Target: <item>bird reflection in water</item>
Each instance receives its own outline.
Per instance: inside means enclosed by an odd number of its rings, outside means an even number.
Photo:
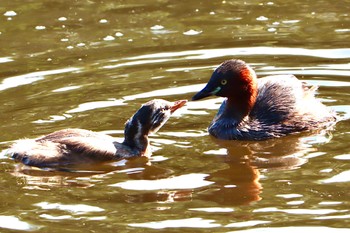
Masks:
[[[126,160],[122,160],[114,162],[94,164],[74,165],[59,169],[43,169],[24,165],[20,163],[16,164],[11,174],[17,177],[17,183],[24,185],[24,188],[31,189],[48,189],[51,187],[62,186],[88,188],[91,187],[116,173],[122,173],[134,178],[138,177],[140,173],[147,176],[166,176],[169,172],[168,170],[154,165],[146,157],[135,158]]]
[[[263,141],[235,141],[219,140],[212,137],[212,141],[218,145],[220,149],[217,151],[209,151],[204,153],[214,155],[226,165],[226,168],[210,173],[206,180],[216,182],[204,192],[200,196],[204,199],[212,201],[224,205],[242,205],[261,200],[260,194],[263,190],[262,184],[260,183],[261,173],[267,172],[273,170],[287,170],[296,169],[307,162],[306,155],[316,149],[309,144],[304,143],[304,138],[295,135],[291,135],[282,139],[274,139]]]
[[[218,151],[205,151],[203,156],[212,155],[218,164],[211,170],[202,170],[202,174],[209,174],[202,179],[213,183],[197,188],[180,188],[169,188],[132,191],[118,187],[118,195],[113,198],[122,200],[129,203],[137,203],[154,202],[165,203],[182,201],[203,200],[216,203],[221,205],[230,206],[244,205],[261,200],[261,194],[263,191],[261,180],[262,174],[266,173],[272,170],[287,170],[296,169],[307,162],[306,156],[316,150],[308,140],[308,137],[302,137],[295,135],[291,135],[282,139],[274,139],[263,141],[225,141],[211,138],[212,142],[211,149],[216,143]],[[25,182],[27,188],[50,188],[50,186],[70,186],[87,188],[99,183],[113,176],[113,181],[117,179],[122,182],[128,180],[155,181],[172,177],[181,174],[168,167],[157,165],[157,162],[150,161],[145,158],[137,158],[133,159],[117,161],[117,162],[104,164],[88,168],[81,168],[74,171],[54,171],[36,170],[27,168],[17,169],[12,174],[20,178],[19,182]],[[117,178],[116,173],[126,174],[127,178],[124,176]],[[194,184],[202,181],[194,179],[189,182]]]

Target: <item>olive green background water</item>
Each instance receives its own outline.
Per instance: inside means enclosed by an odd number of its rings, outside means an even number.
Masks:
[[[282,0],[270,1],[142,1],[138,0],[120,1],[106,0],[102,1],[2,0],[0,6],[0,149],[5,150],[15,139],[36,137],[62,128],[77,127],[106,133],[122,139],[124,123],[144,102],[154,98],[163,98],[168,100],[189,99],[207,82],[214,68],[226,59],[241,58],[253,66],[259,76],[274,74],[292,74],[311,85],[319,85],[318,97],[337,112],[341,119],[333,131],[314,134],[300,134],[262,142],[224,142],[211,139],[206,129],[223,99],[213,98],[190,103],[174,115],[157,134],[152,136],[153,156],[149,161],[142,159],[123,161],[66,172],[45,171],[21,166],[2,154],[0,165],[1,178],[0,231],[72,232],[282,232],[314,230],[321,232],[346,232],[350,230],[350,156],[349,152],[350,80],[350,1],[325,0],[321,1]]]

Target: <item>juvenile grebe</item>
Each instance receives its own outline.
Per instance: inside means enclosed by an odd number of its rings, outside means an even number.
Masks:
[[[199,92],[193,96],[192,100],[198,100],[213,95],[226,97],[221,106],[217,114],[209,126],[209,133],[215,137],[220,139],[231,140],[235,139],[242,140],[262,140],[270,138],[279,137],[295,132],[328,128],[336,122],[336,114],[314,97],[316,87],[308,88],[293,75],[275,75],[257,79],[255,72],[244,61],[235,59],[225,61],[215,70],[206,86]]]
[[[26,165],[40,167],[55,167],[73,164],[80,164],[107,161],[142,156],[150,156],[149,142],[148,135],[158,131],[170,117],[172,113],[186,104],[187,100],[180,100],[173,103],[159,99],[150,101],[143,105],[127,122],[125,126],[124,137],[124,141],[121,143],[116,142],[115,138],[104,134],[82,129],[67,129],[56,131],[45,136],[34,139],[25,139],[15,142],[9,149],[7,153],[12,155],[15,160],[21,162]]]

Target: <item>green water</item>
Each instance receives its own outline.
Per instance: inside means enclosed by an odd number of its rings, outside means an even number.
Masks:
[[[217,111],[222,99],[214,98],[189,103],[175,114],[159,132],[151,137],[154,152],[151,160],[139,159],[123,161],[74,172],[54,172],[23,167],[3,155],[0,161],[2,200],[0,204],[0,231],[69,232],[262,232],[284,232],[315,230],[322,232],[344,232],[350,230],[350,165],[349,161],[350,71],[350,1],[138,1],[13,1],[3,0],[0,6],[0,148],[5,150],[15,139],[32,138],[64,128],[77,127],[106,133],[122,139],[125,121],[144,103],[151,99],[162,98],[169,100],[190,99],[208,80],[214,68],[226,59],[239,58],[251,64],[259,76],[274,74],[293,74],[309,84],[319,85],[318,96],[327,105],[334,109],[342,119],[331,133],[314,135],[302,134],[261,142],[223,142],[212,139],[207,132],[207,127]]]

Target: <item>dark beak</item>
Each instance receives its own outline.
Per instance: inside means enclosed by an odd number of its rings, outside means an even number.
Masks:
[[[170,108],[171,113],[175,112],[176,110],[184,106],[187,102],[187,100],[179,100],[175,102],[174,102],[172,106]]]
[[[209,96],[215,95],[217,93],[214,93],[211,87],[209,86],[211,85],[206,85],[203,89],[193,96],[192,99],[193,101],[198,100],[205,98]]]

